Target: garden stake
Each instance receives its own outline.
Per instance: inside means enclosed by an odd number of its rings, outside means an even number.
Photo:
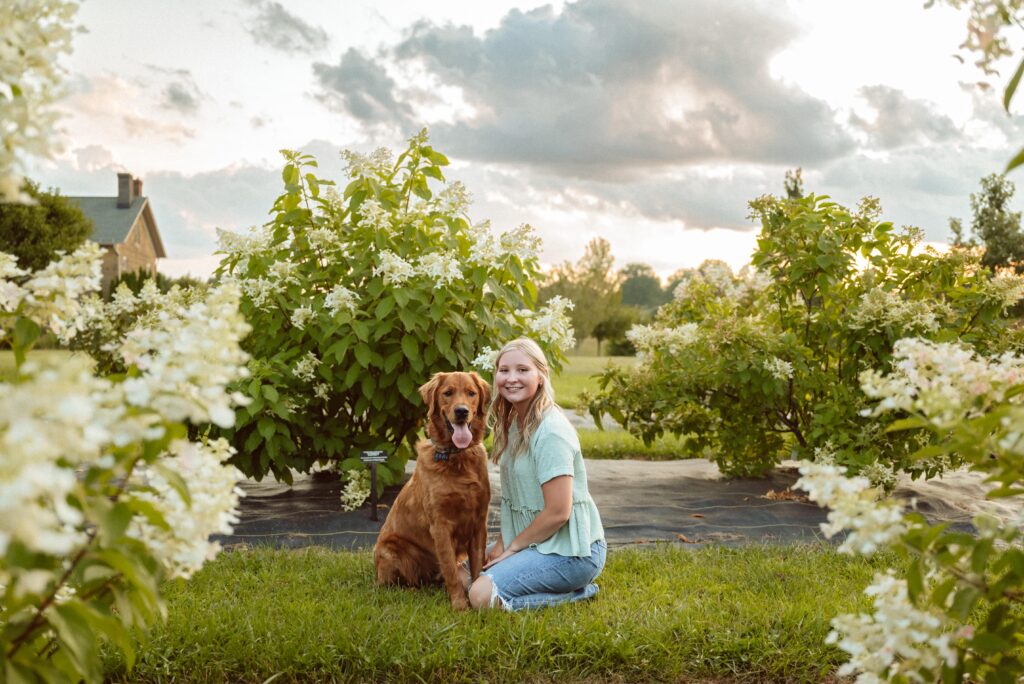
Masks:
[[[371,506],[370,521],[378,522],[377,470],[377,465],[386,461],[385,451],[363,451],[361,454],[361,461],[369,465],[371,477],[371,485],[370,500]]]

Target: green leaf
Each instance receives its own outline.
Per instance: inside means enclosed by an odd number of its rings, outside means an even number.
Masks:
[[[431,199],[432,193],[428,186],[424,177],[422,176],[416,176],[412,186],[412,191],[414,194],[422,199],[427,200]]]
[[[444,353],[451,351],[452,337],[450,332],[446,328],[442,327],[435,332],[434,338],[437,343],[440,350]]]
[[[159,461],[149,464],[154,470],[164,478],[167,482],[179,495],[187,506],[191,506],[191,497],[188,486],[184,479],[178,471]]]
[[[35,322],[28,318],[20,315],[15,321],[13,333],[13,343],[18,365],[24,361],[24,352],[28,351],[41,334],[41,329]]]
[[[371,349],[365,342],[359,342],[354,351],[356,358],[362,367],[369,368],[371,360]]]
[[[279,394],[275,387],[271,385],[267,384],[262,386],[262,394],[268,401],[273,402],[279,402]]]
[[[274,420],[268,416],[264,416],[258,420],[258,431],[265,440],[270,440],[276,432],[276,424]]]
[[[1018,85],[1024,71],[1024,59],[1022,59],[1017,68],[1013,76],[1008,83],[1005,89],[1003,100],[1004,108],[1009,114],[1009,107]]]
[[[989,654],[1007,653],[1012,651],[1013,645],[1005,639],[997,635],[990,632],[979,632],[969,642],[969,646],[980,653]]]
[[[1024,148],[1022,148],[1011,160],[1004,169],[1004,173],[1007,173],[1023,163],[1024,163]]]
[[[401,343],[402,349],[408,359],[418,369],[422,368],[422,364],[419,346],[419,340],[412,335],[407,334],[403,338]]]
[[[305,176],[306,181],[310,191],[311,196],[315,198],[319,197],[319,183],[315,175],[311,173],[307,173]]]
[[[370,333],[369,326],[365,321],[354,321],[350,324],[352,328],[359,340],[366,342],[368,342]]]
[[[300,174],[298,167],[292,164],[287,164],[282,171],[282,180],[287,185],[294,185],[298,183]]]
[[[386,296],[380,300],[375,310],[375,316],[379,319],[383,319],[393,310],[396,303],[396,298],[394,297]]]
[[[410,399],[417,395],[415,383],[407,375],[403,375],[398,378],[397,383],[399,389],[404,396]]]
[[[94,557],[120,573],[134,587],[143,593],[145,598],[154,604],[159,604],[156,582],[154,578],[146,569],[139,560],[125,550],[110,548],[97,550],[93,555]]]
[[[383,364],[383,369],[386,374],[390,374],[401,362],[404,358],[403,351],[400,349],[391,353],[385,360]]]
[[[116,542],[125,532],[133,516],[133,512],[129,505],[123,501],[118,501],[104,511],[99,521],[100,534],[101,538],[105,543],[110,544]]]
[[[128,671],[133,668],[135,661],[135,655],[134,640],[128,631],[118,618],[107,612],[102,612],[91,605],[82,603],[78,601],[72,601],[60,606],[65,614],[73,613],[90,627],[93,634],[105,636],[116,644],[119,650],[124,654]]]
[[[69,605],[56,605],[47,616],[48,621],[53,627],[62,646],[66,647],[67,651],[74,661],[79,671],[84,675],[87,681],[99,680],[99,662],[97,650],[97,641],[89,624],[80,614]]]
[[[352,364],[346,373],[344,380],[344,386],[348,388],[352,387],[355,383],[359,375],[362,371],[362,368],[356,364]]]
[[[443,154],[432,149],[426,155],[431,162],[433,164],[437,166],[445,166],[449,165],[449,159]]]

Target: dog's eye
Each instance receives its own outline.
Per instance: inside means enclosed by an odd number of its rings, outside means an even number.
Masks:
[[[444,392],[444,396],[449,397],[453,395],[454,391],[450,389]]]
[[[469,397],[474,397],[476,396],[476,392],[472,391],[468,391],[467,393]]]

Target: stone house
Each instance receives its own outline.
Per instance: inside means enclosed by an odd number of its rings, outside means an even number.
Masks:
[[[142,181],[127,173],[118,173],[118,191],[116,197],[69,196],[68,199],[76,203],[94,224],[94,232],[90,239],[105,249],[102,270],[104,292],[108,292],[111,283],[122,275],[145,270],[152,274],[157,273],[157,258],[165,258],[166,254],[148,198],[142,195]]]

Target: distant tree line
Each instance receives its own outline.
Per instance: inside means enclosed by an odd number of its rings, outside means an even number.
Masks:
[[[595,338],[599,355],[607,342],[606,353],[614,355],[631,355],[636,352],[625,336],[626,331],[635,324],[650,320],[658,308],[672,299],[675,288],[698,269],[678,269],[664,284],[651,265],[633,261],[615,271],[610,242],[598,236],[588,243],[581,258],[575,263],[567,261],[552,268],[539,290],[540,302],[545,302],[558,295],[571,299],[576,304],[571,316],[578,343],[587,338]]]

